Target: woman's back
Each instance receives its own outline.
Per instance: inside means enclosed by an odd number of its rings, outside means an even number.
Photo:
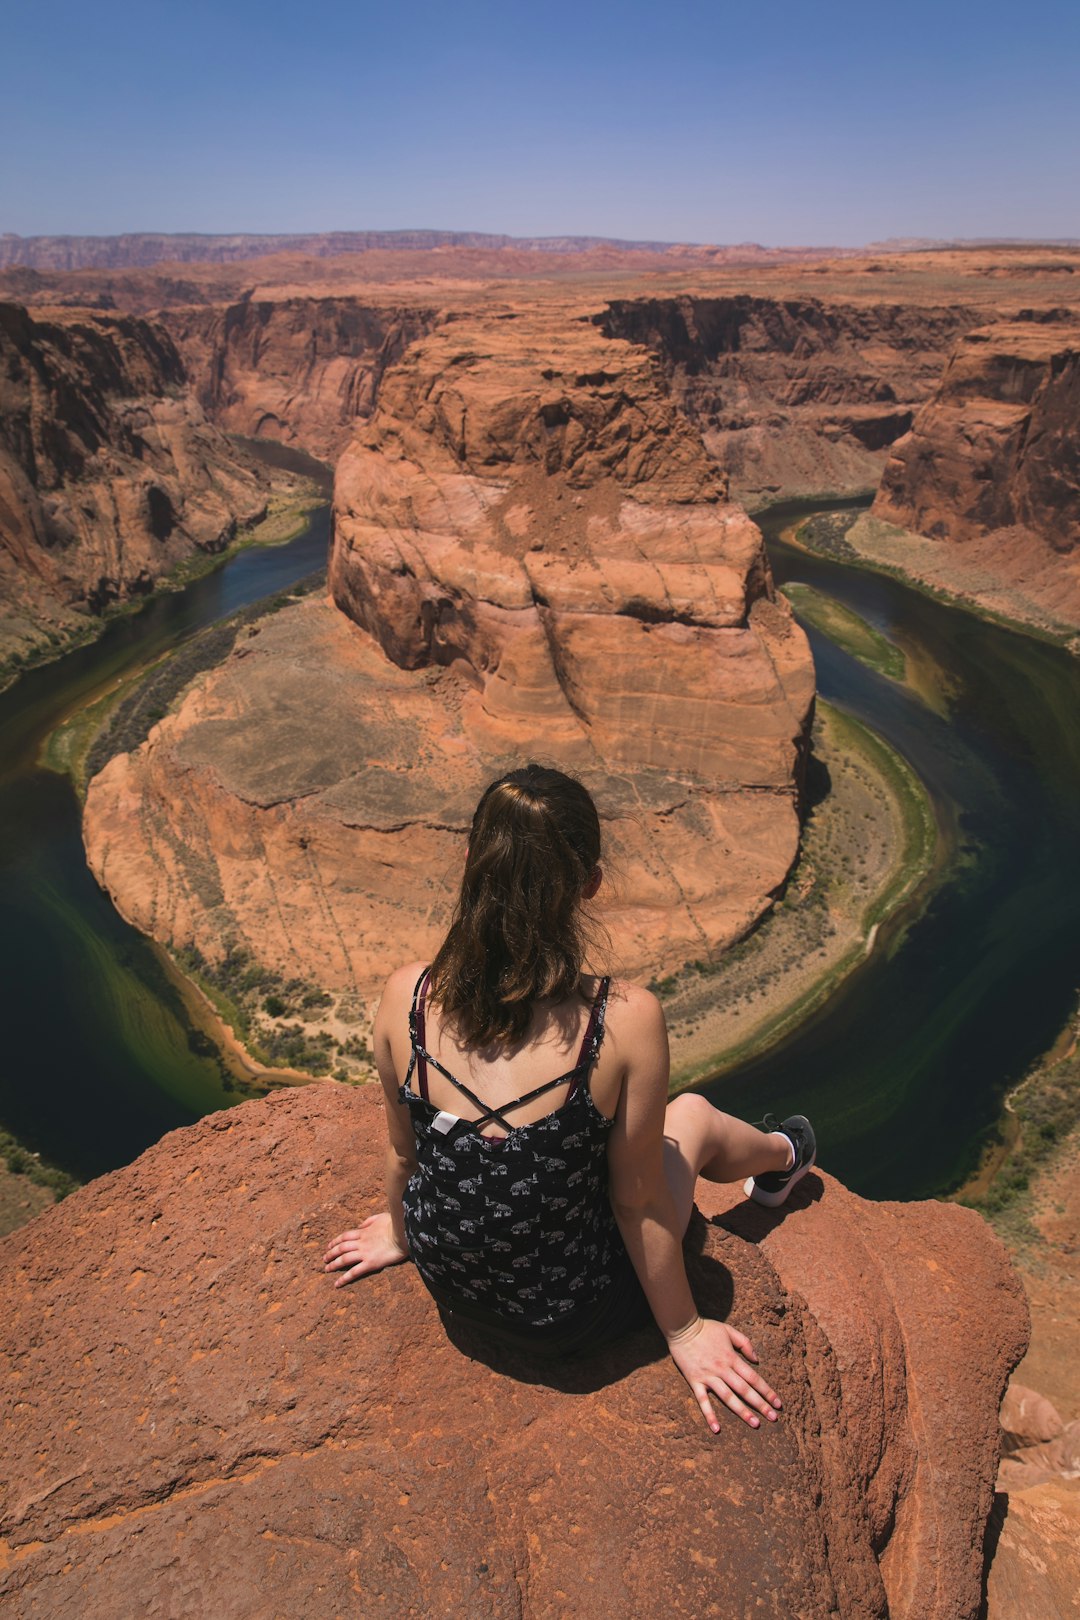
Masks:
[[[522,1040],[511,1050],[483,1056],[459,1041],[429,1003],[429,971],[421,968],[412,993],[409,1016],[409,1058],[399,1097],[409,1110],[415,1135],[417,1168],[403,1192],[409,1250],[428,1288],[448,1307],[532,1330],[553,1329],[580,1316],[611,1288],[621,1270],[622,1248],[607,1193],[607,1141],[614,1119],[599,1109],[590,1089],[591,1073],[603,1046],[609,981],[599,980],[590,1003],[566,1002],[536,1009]],[[447,1056],[469,1075],[468,1081],[449,1067]]]
[[[428,993],[424,963],[413,963],[395,973],[388,988],[393,1008],[387,1021],[395,1071],[401,1081],[414,1065],[412,1034],[415,1028],[425,1056],[420,1059],[417,1088],[437,1109],[473,1122],[494,1110],[503,1121],[490,1117],[481,1127],[488,1139],[504,1135],[507,1130],[535,1122],[563,1107],[575,1083],[587,1040],[595,1029],[599,1000],[604,984],[601,1037],[592,1056],[587,1088],[598,1111],[609,1119],[615,1116],[625,1069],[621,1056],[627,994],[599,977],[583,974],[580,993],[565,1001],[535,1004],[528,1029],[519,1041],[479,1048],[463,1044]]]

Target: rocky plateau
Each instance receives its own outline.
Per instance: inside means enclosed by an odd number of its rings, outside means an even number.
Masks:
[[[319,1265],[326,1238],[379,1204],[381,1109],[373,1090],[319,1085],[248,1103],[168,1136],[129,1167],[96,1181],[0,1244],[6,1314],[0,1338],[5,1428],[0,1590],[11,1620],[115,1620],[123,1614],[206,1612],[228,1617],[457,1614],[529,1620],[543,1616],[801,1616],[805,1620],[976,1620],[983,1592],[983,1536],[998,1458],[997,1404],[1028,1334],[1025,1300],[1003,1252],[978,1217],[955,1206],[867,1204],[826,1176],[810,1176],[783,1212],[763,1211],[733,1190],[700,1184],[701,1213],[688,1234],[689,1267],[701,1306],[744,1327],[785,1403],[780,1423],[755,1433],[732,1420],[712,1438],[653,1330],[641,1331],[599,1357],[561,1366],[497,1353],[457,1331],[450,1336],[410,1266],[335,1292]]]

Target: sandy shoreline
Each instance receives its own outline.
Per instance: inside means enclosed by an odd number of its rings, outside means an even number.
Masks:
[[[707,974],[690,968],[666,981],[663,998],[671,1035],[673,1092],[728,1071],[782,1038],[869,957],[884,922],[906,906],[926,883],[940,858],[938,831],[929,799],[909,767],[871,731],[827,704],[819,703],[814,735],[814,754],[827,768],[832,782],[827,796],[810,812],[804,829],[799,859],[782,900],[751,936],[730,950]]]

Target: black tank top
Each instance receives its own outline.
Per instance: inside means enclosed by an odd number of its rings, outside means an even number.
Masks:
[[[607,1139],[613,1122],[599,1111],[590,1095],[589,1074],[603,1039],[609,978],[602,979],[574,1068],[497,1109],[489,1107],[426,1050],[424,1020],[428,973],[426,969],[415,987],[410,1015],[411,1059],[399,1097],[410,1108],[419,1165],[404,1191],[405,1223],[411,1255],[425,1284],[442,1305],[491,1312],[519,1330],[566,1322],[600,1298],[624,1268],[627,1256],[608,1200]],[[436,1108],[427,1098],[427,1064],[434,1066],[482,1112],[479,1119],[463,1120]],[[522,1104],[569,1081],[570,1090],[560,1109],[517,1127],[504,1117]],[[509,1133],[503,1138],[485,1138],[482,1128],[493,1121]],[[415,1072],[419,1092],[410,1089]]]

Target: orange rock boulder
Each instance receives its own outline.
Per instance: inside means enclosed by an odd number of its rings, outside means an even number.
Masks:
[[[784,1212],[766,1212],[731,1190],[700,1185],[702,1214],[687,1239],[698,1302],[746,1329],[785,1404],[780,1422],[755,1433],[731,1418],[713,1438],[653,1330],[642,1331],[602,1355],[558,1367],[448,1339],[432,1303],[409,1265],[336,1292],[320,1267],[327,1237],[378,1207],[382,1126],[377,1095],[326,1084],[246,1104],[166,1137],[132,1165],[85,1187],[0,1245],[3,1290],[3,1609],[12,1620],[104,1620],[145,1611],[222,1616],[461,1615],[538,1620],[542,1616],[775,1616],[779,1620],[975,1620],[981,1597],[983,1536],[997,1460],[997,1403],[1027,1335],[1024,1299],[1001,1248],[977,1216],[950,1204],[872,1205],[823,1176],[809,1176]]]

